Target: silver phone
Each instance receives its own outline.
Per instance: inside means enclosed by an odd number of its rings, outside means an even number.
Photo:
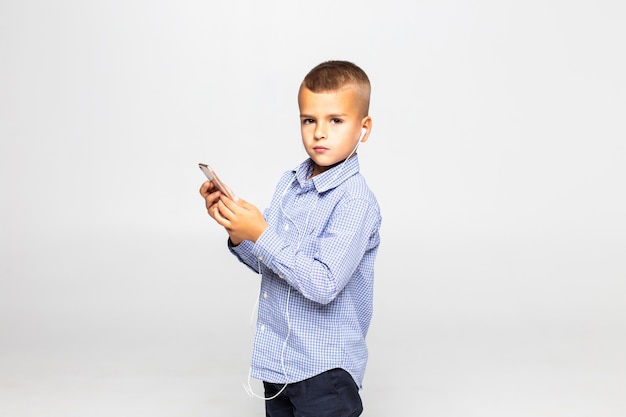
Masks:
[[[237,198],[233,191],[221,181],[213,169],[208,165],[203,163],[199,163],[199,167],[204,173],[209,181],[212,181],[214,185],[221,193],[234,200],[237,200]]]

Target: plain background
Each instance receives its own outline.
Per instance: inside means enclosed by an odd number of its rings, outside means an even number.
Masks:
[[[330,58],[355,61],[369,74],[373,87],[371,113],[374,123],[370,140],[359,148],[362,170],[382,207],[384,219],[377,269],[375,316],[369,333],[370,359],[362,393],[367,416],[626,416],[626,193],[626,25],[626,7],[622,1],[316,1],[54,1],[0,1],[0,414],[4,416],[262,416],[262,401],[248,398],[240,384],[246,380],[252,336],[250,319],[259,280],[226,252],[225,235],[206,214],[198,190],[204,178],[196,163],[209,162],[239,195],[264,209],[282,172],[303,161],[296,95],[301,78],[315,65]]]

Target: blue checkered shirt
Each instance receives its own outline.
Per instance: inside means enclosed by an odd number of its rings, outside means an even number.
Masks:
[[[291,383],[301,381],[333,368],[343,368],[351,374],[357,384],[361,388],[368,355],[366,337],[372,314],[374,263],[380,240],[379,235],[381,216],[377,200],[359,171],[358,155],[310,179],[312,160],[306,160],[293,171],[288,171],[281,177],[269,208],[263,213],[269,226],[255,243],[244,241],[230,250],[251,269],[262,274],[260,289],[258,313],[252,358],[251,376],[257,379],[275,383]]]

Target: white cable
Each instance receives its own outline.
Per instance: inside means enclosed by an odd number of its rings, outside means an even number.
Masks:
[[[285,312],[287,323],[287,335],[283,343],[283,346],[281,352],[281,366],[283,371],[283,375],[286,381],[288,380],[284,359],[288,341],[291,331],[291,327],[289,311],[289,302],[291,290],[291,286],[289,286],[286,303],[286,307]],[[247,384],[243,384],[244,389],[249,396],[268,401],[274,399],[280,395],[287,387],[288,383],[285,383],[278,393],[270,397],[261,396],[255,393],[254,392],[251,385],[251,369],[249,369]]]
[[[287,335],[283,343],[283,346],[281,352],[281,366],[283,371],[283,375],[286,381],[288,380],[284,359],[288,341],[291,331],[291,327],[289,311],[289,303],[291,290],[291,286],[289,286],[286,302],[285,313],[287,324]],[[249,368],[247,384],[242,384],[244,389],[249,396],[266,401],[272,400],[278,397],[287,387],[288,383],[286,382],[281,389],[274,395],[270,397],[261,396],[255,393],[251,385],[251,368]],[[259,303],[259,299],[257,296],[251,317],[251,326],[254,320],[254,315]],[[258,267],[258,274],[262,277],[260,261],[257,259]]]

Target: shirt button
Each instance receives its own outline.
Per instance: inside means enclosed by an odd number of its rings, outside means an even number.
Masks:
[[[263,256],[258,256],[258,259],[262,261],[263,260]]]
[[[268,295],[268,293],[266,292],[264,292],[263,297],[265,299],[267,299]]]
[[[288,231],[289,227],[288,223],[287,225],[286,223],[283,228],[284,231]]]
[[[280,279],[284,279],[283,275],[281,274],[278,275]]]
[[[265,325],[261,325],[260,327],[260,331],[263,332],[265,331]]]

